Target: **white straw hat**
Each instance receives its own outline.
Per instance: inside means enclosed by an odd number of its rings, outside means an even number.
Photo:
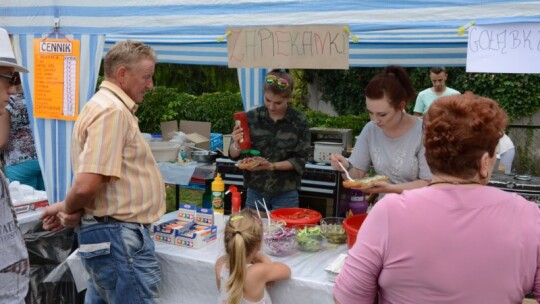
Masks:
[[[29,72],[28,69],[18,64],[17,63],[11,44],[8,33],[4,28],[0,28],[0,66],[9,67],[13,67],[18,72]]]

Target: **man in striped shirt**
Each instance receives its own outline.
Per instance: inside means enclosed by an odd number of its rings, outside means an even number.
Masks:
[[[143,43],[131,41],[122,41],[113,46],[107,54],[104,61],[105,78],[98,91],[84,107],[74,126],[72,142],[72,159],[75,177],[73,186],[68,192],[65,200],[48,207],[45,218],[55,215],[59,210],[70,214],[84,208],[79,234],[79,255],[90,277],[85,303],[159,303],[158,285],[161,279],[161,274],[148,228],[151,223],[159,219],[165,213],[165,191],[163,179],[149,146],[141,135],[135,113],[146,91],[153,88],[153,77],[156,58],[154,51]]]

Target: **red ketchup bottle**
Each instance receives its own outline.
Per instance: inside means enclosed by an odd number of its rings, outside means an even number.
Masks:
[[[247,114],[244,112],[237,112],[233,115],[235,122],[235,124],[240,126],[243,130],[243,137],[238,143],[241,150],[249,150],[251,147],[251,143],[247,118]]]
[[[241,195],[240,191],[239,193],[236,186],[231,185],[229,188],[229,190],[231,193],[231,214],[235,214],[240,212],[242,200]]]

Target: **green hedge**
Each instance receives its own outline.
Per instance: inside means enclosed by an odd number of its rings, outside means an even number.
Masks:
[[[243,111],[242,99],[240,93],[223,92],[209,93],[205,93],[199,96],[181,93],[176,88],[156,87],[152,91],[148,92],[145,97],[136,114],[139,119],[139,125],[142,132],[149,133],[160,133],[160,122],[172,120],[184,120],[207,121],[212,123],[212,132],[226,134],[232,133],[233,124],[233,113],[239,111]],[[296,108],[305,113],[311,127],[349,128],[353,129],[353,134],[358,134],[365,124],[370,120],[367,112],[360,115],[344,115],[337,117],[332,117],[324,113],[312,110],[301,105],[297,105]]]
[[[505,109],[512,120],[532,115],[540,109],[540,86],[536,85],[540,82],[540,75],[534,74],[498,74],[466,73],[464,68],[447,68],[448,74],[447,86],[451,87],[461,92],[470,91],[476,94],[494,99]],[[340,115],[349,114],[359,114],[365,112],[364,89],[371,78],[382,70],[382,68],[352,68],[348,70],[304,70],[304,79],[309,82],[317,82],[323,93],[323,99],[329,101]],[[417,92],[432,86],[429,76],[429,68],[406,68],[413,81],[413,85]],[[412,112],[414,101],[406,107],[408,112]]]

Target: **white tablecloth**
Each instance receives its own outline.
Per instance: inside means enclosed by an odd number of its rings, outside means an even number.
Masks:
[[[209,164],[193,162],[186,164],[182,164],[163,162],[159,162],[158,165],[164,179],[165,183],[169,184],[184,185],[182,186],[188,185],[192,178],[196,178],[205,180],[214,178],[215,168],[215,164]]]
[[[215,242],[201,249],[189,249],[156,242],[156,249],[163,276],[161,295],[164,303],[216,303],[218,295],[215,278],[214,264],[218,257],[224,254],[222,238],[218,238]],[[346,245],[341,245],[334,248],[327,248],[316,253],[296,252],[288,257],[272,257],[272,260],[284,262],[291,267],[293,277],[289,280],[277,282],[269,292],[274,303],[292,303],[296,304],[303,303],[334,303],[332,293],[333,283],[327,280],[327,275],[324,269],[329,263],[341,253],[346,253]]]
[[[160,290],[163,303],[187,304],[198,303],[217,303],[218,292],[216,286],[214,264],[218,257],[224,254],[222,233],[218,239],[207,246],[199,249],[191,249],[163,243],[155,242],[156,251],[162,273],[162,282]],[[270,257],[275,261],[285,262],[292,269],[292,278],[288,280],[277,282],[269,292],[274,303],[286,304],[315,303],[319,304],[334,303],[332,293],[333,283],[328,280],[324,268],[340,254],[347,251],[346,245],[328,245],[321,251],[314,253],[307,253],[298,251],[286,257]],[[84,283],[86,273],[81,274],[82,265],[75,252],[67,259],[74,276],[78,276],[79,283]],[[175,212],[164,215],[163,220],[176,216]]]

